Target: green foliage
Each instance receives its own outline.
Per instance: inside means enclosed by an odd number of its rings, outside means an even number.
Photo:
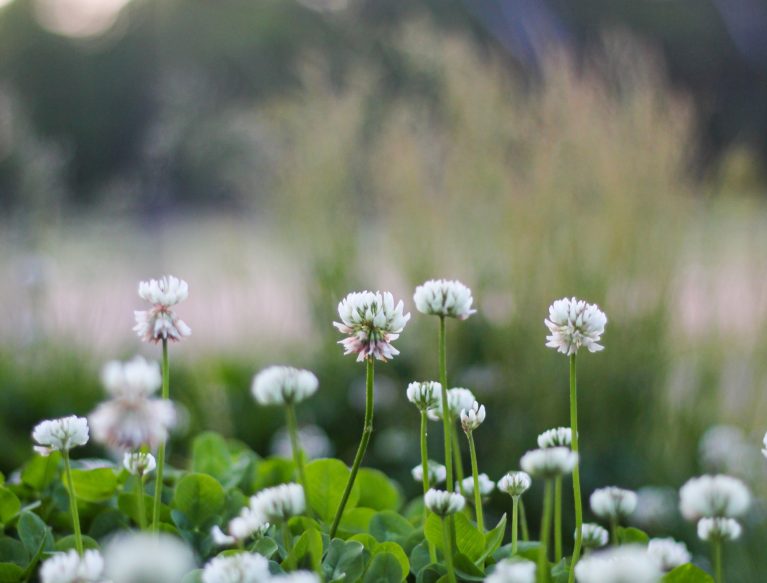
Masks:
[[[181,512],[192,527],[200,527],[207,524],[221,512],[224,506],[226,498],[223,487],[212,477],[206,474],[190,473],[180,480],[175,490],[173,502],[174,508]]]
[[[369,468],[361,468],[358,473],[357,480],[360,490],[360,496],[357,504],[362,507],[366,507],[376,510],[385,510],[398,511],[401,504],[401,497],[399,489],[383,472]]]
[[[334,459],[320,459],[309,463],[305,469],[308,488],[311,494],[310,499],[312,510],[323,519],[328,522],[332,520],[341,500],[344,488],[348,479],[350,472],[349,468],[341,461]],[[360,490],[359,483],[356,483],[350,494],[346,507],[348,511],[355,507],[360,496]]]
[[[713,577],[695,565],[688,563],[675,568],[664,576],[663,583],[714,583]]]
[[[373,558],[365,574],[363,581],[365,583],[400,583],[405,577],[407,573],[403,573],[402,567],[398,557],[390,552],[382,552]]]
[[[72,480],[77,499],[89,502],[102,502],[110,499],[114,494],[118,485],[117,477],[114,471],[109,468],[99,468],[88,470],[72,469]],[[62,481],[65,487],[67,487],[66,481],[62,476]]]
[[[331,583],[343,581],[349,582],[358,580],[364,571],[366,563],[366,556],[365,547],[360,543],[356,541],[343,541],[339,539],[334,539],[330,543],[327,553],[322,564],[322,572],[327,582]]]
[[[4,487],[0,487],[0,522],[7,523],[17,515],[21,508],[21,503],[17,496],[10,490]]]

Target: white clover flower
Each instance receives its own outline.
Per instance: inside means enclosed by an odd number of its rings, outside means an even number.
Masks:
[[[105,578],[112,583],[179,583],[186,574],[195,567],[193,552],[178,538],[165,534],[134,533],[130,534],[121,533],[111,539],[104,550],[105,570]]]
[[[272,576],[268,581],[271,583],[321,583],[319,576],[310,571],[302,570],[295,571],[285,574]]]
[[[619,520],[624,519],[633,513],[637,505],[637,494],[632,491],[612,486],[595,490],[591,495],[590,500],[591,508],[595,515],[606,520]]]
[[[559,427],[557,428],[549,429],[539,435],[537,439],[538,446],[542,449],[554,447],[570,447],[572,443],[572,430],[568,427]]]
[[[581,583],[658,583],[662,577],[662,573],[643,547],[638,545],[625,545],[607,550],[599,551],[582,558],[575,567],[576,582]]]
[[[252,537],[260,537],[266,534],[270,526],[270,524],[260,510],[246,506],[241,511],[239,515],[229,521],[226,534],[219,526],[214,526],[211,530],[211,536],[214,543],[218,546],[230,546],[243,542]]]
[[[139,452],[125,452],[123,459],[123,466],[130,474],[134,475],[143,476],[153,471],[156,467],[156,458],[150,453],[137,451]]]
[[[471,290],[459,281],[443,279],[439,280],[430,280],[417,287],[414,294],[414,302],[419,312],[429,315],[436,315],[444,317],[451,317],[464,320],[477,311],[471,308],[473,301]]]
[[[432,408],[438,407],[440,403],[442,387],[440,383],[435,381],[425,381],[421,382],[411,382],[408,386],[406,392],[408,400],[415,405],[421,411],[426,411]]]
[[[301,485],[294,483],[289,483],[262,490],[250,499],[250,507],[254,512],[259,513],[268,521],[272,523],[280,523],[294,516],[302,514],[306,507],[304,491]]]
[[[480,496],[483,497],[489,496],[495,489],[496,485],[488,476],[486,473],[480,473],[478,477]],[[473,476],[465,477],[461,482],[461,485],[465,496],[473,500],[474,487]],[[460,488],[456,483],[456,492],[461,492]]]
[[[69,416],[61,418],[43,421],[36,425],[32,433],[32,437],[37,444],[33,448],[38,454],[46,456],[55,451],[67,451],[74,447],[86,444],[89,438],[89,427],[86,418],[74,416]]]
[[[545,324],[551,333],[547,338],[546,347],[556,348],[558,352],[568,355],[576,354],[581,347],[585,347],[590,352],[602,351],[604,347],[599,344],[602,335],[607,321],[605,314],[594,304],[588,304],[584,301],[574,298],[557,300],[549,307],[549,318],[545,319]]]
[[[452,388],[447,391],[448,404],[448,408],[453,418],[458,418],[462,410],[471,408],[476,399],[473,393],[468,389],[460,387]],[[442,405],[440,396],[440,400],[436,406],[428,410],[427,413],[430,420],[437,421],[442,419]]]
[[[445,466],[432,460],[427,460],[429,484],[435,485],[445,481],[447,473]],[[423,482],[423,469],[422,464],[419,464],[411,469],[411,475],[416,482]]]
[[[535,583],[536,575],[536,564],[528,560],[513,560],[505,559],[497,563],[492,573],[485,578],[485,583]]]
[[[403,301],[395,305],[391,292],[376,292],[364,291],[350,293],[337,305],[341,322],[334,322],[334,326],[348,337],[338,342],[345,348],[345,354],[358,353],[357,361],[360,362],[370,357],[385,361],[395,357],[400,352],[390,344],[398,338],[410,318],[410,313],[403,314]]]
[[[133,329],[143,341],[156,343],[162,340],[178,341],[183,337],[191,336],[191,329],[169,308],[188,298],[188,286],[186,282],[172,276],[165,276],[158,280],[142,281],[139,285],[139,296],[153,306],[148,311],[134,311],[135,320],[136,324]]]
[[[497,483],[498,489],[513,497],[517,497],[520,496],[530,488],[532,481],[530,475],[523,471],[512,471],[504,475]]]
[[[458,494],[443,490],[432,489],[426,492],[424,496],[424,502],[427,508],[434,513],[442,517],[456,513],[461,511],[465,505],[465,501],[464,497]]]
[[[700,519],[697,524],[697,534],[700,539],[706,541],[730,541],[738,539],[742,533],[742,528],[736,519],[721,517],[706,517]]]
[[[688,480],[680,490],[680,511],[685,518],[693,521],[703,517],[737,517],[745,513],[750,504],[751,498],[749,490],[741,480],[730,476],[720,474],[718,475],[706,475]]]
[[[41,564],[39,575],[41,583],[97,583],[101,581],[104,568],[104,561],[100,553],[95,550],[86,550],[82,557],[73,549],[65,553],[56,553]]]
[[[604,546],[608,543],[609,535],[606,529],[595,523],[584,523],[581,530],[582,534],[582,544],[584,548],[591,549],[596,549]],[[574,534],[574,537],[577,536],[577,529]]]
[[[578,454],[565,447],[553,447],[555,448],[539,449],[529,451],[522,456],[520,463],[522,469],[533,476],[547,479],[551,479],[562,475],[571,473],[578,462]]]
[[[269,563],[267,559],[258,553],[239,553],[233,555],[216,557],[206,564],[203,570],[202,583],[261,583],[270,579]]]
[[[631,518],[632,523],[638,524],[646,529],[658,530],[674,521],[677,513],[677,492],[673,488],[649,486],[641,488],[637,491],[638,500],[636,509]]]
[[[316,376],[311,371],[284,366],[270,366],[257,374],[253,379],[251,391],[257,402],[262,405],[281,405],[301,402],[315,393],[319,384]]]
[[[151,399],[143,397],[117,398],[102,403],[88,416],[94,440],[114,448],[125,450],[136,450],[144,446],[154,449],[167,440],[169,430],[175,425],[177,417],[173,403],[166,399]]]
[[[647,548],[648,553],[662,571],[670,571],[679,566],[690,562],[691,556],[685,544],[681,542],[677,542],[672,538],[654,538],[649,541]]]
[[[486,413],[484,405],[479,405],[478,401],[474,401],[470,408],[461,410],[460,415],[461,424],[464,432],[468,433],[478,428],[484,421],[486,417]]]
[[[140,356],[136,356],[130,361],[125,362],[115,361],[108,362],[102,369],[101,380],[108,393],[114,397],[133,398],[148,397],[155,393],[161,386],[162,380],[160,368],[156,362],[150,362]]]

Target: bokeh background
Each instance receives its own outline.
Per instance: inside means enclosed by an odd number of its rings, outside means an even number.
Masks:
[[[191,296],[178,310],[194,336],[172,348],[172,391],[186,412],[173,446],[173,460],[182,464],[190,437],[207,428],[240,439],[265,456],[286,447],[279,414],[256,407],[249,395],[250,378],[262,366],[281,362],[314,369],[322,390],[298,411],[310,451],[351,460],[362,422],[364,368],[342,354],[332,324],[338,301],[351,289],[391,289],[413,312],[412,291],[428,277],[459,278],[473,289],[479,314],[448,326],[450,384],[471,388],[488,409],[488,421],[477,433],[480,467],[495,479],[514,467],[541,430],[568,422],[567,360],[544,347],[546,309],[553,299],[574,294],[598,303],[609,316],[604,352],[579,359],[584,489],[611,484],[645,489],[637,525],[686,539],[703,565],[706,551],[676,514],[673,490],[695,473],[720,470],[744,477],[759,497],[766,494],[767,463],[759,451],[767,423],[767,3],[757,0],[0,0],[0,470],[8,473],[30,454],[29,429],[43,417],[89,412],[102,396],[98,375],[104,361],[138,354],[160,356],[131,332],[138,280],[172,272],[190,282]],[[402,356],[378,368],[376,428],[367,462],[391,473],[409,495],[418,494],[408,470],[418,462],[418,416],[403,397],[407,381],[436,377],[436,321],[416,313],[398,342]],[[763,501],[746,519],[745,540],[728,551],[732,580],[760,582],[767,567],[761,547],[767,533]],[[508,500],[496,493],[489,504],[491,517],[505,511]],[[435,425],[430,443],[438,460],[440,429]],[[538,492],[530,493],[530,519],[537,517]]]

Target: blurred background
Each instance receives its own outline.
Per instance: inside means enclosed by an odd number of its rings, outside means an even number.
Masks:
[[[568,422],[567,360],[544,347],[546,307],[556,298],[575,294],[599,304],[609,316],[604,352],[579,359],[584,489],[612,484],[645,490],[637,525],[683,538],[699,553],[693,529],[676,518],[674,490],[693,474],[722,470],[745,478],[758,495],[765,495],[766,462],[759,451],[767,420],[767,3],[759,0],[0,0],[0,471],[9,472],[30,454],[29,429],[43,417],[89,412],[102,397],[98,376],[104,361],[140,353],[158,359],[156,347],[142,345],[131,330],[139,280],[171,273],[189,281],[191,294],[177,312],[193,328],[193,337],[172,348],[172,391],[187,413],[173,446],[175,462],[182,463],[191,437],[207,427],[242,440],[263,456],[284,450],[280,415],[256,407],[249,395],[250,378],[262,365],[288,363],[317,371],[322,390],[298,411],[310,451],[351,461],[362,423],[364,368],[342,354],[333,322],[337,303],[349,290],[391,289],[411,311],[414,286],[431,277],[459,278],[473,289],[478,315],[448,325],[450,384],[469,387],[488,408],[488,421],[477,433],[480,467],[494,479],[513,468],[541,430]],[[418,461],[418,416],[403,396],[408,381],[436,377],[436,321],[416,313],[397,344],[402,356],[377,368],[377,425],[367,462],[395,475],[408,495],[419,493],[408,472]],[[763,502],[747,518],[745,542],[729,550],[735,581],[758,581],[767,567],[760,543],[767,534]],[[497,494],[491,499],[490,516],[507,511],[507,498]],[[430,441],[437,460],[441,435],[436,424]],[[539,493],[531,493],[528,507],[535,520]]]

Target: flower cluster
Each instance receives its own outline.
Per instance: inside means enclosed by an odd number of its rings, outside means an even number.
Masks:
[[[647,552],[654,561],[660,570],[667,572],[679,566],[690,562],[691,556],[685,544],[677,541],[671,538],[654,538],[649,541],[647,548]]]
[[[551,334],[547,338],[546,347],[555,348],[558,352],[568,355],[575,355],[582,346],[590,352],[596,352],[604,349],[599,343],[607,321],[605,314],[595,304],[588,304],[584,301],[574,298],[557,300],[549,307],[549,317],[544,321]]]
[[[156,458],[150,453],[142,452],[125,452],[123,459],[123,466],[130,474],[139,476],[140,477],[152,472],[156,467]]]
[[[298,484],[290,483],[264,489],[251,498],[250,507],[255,513],[259,513],[268,521],[274,523],[280,523],[294,516],[302,514],[306,507],[306,502],[303,487]]]
[[[742,528],[737,520],[731,518],[717,517],[707,517],[699,520],[697,526],[697,531],[698,537],[702,540],[711,542],[716,541],[730,541],[738,539],[741,536]]]
[[[534,583],[536,578],[536,565],[532,561],[526,560],[511,560],[505,559],[497,563],[492,573],[485,579],[485,583]]]
[[[219,556],[212,559],[205,567],[202,574],[202,583],[260,583],[268,581],[271,577],[268,560],[260,554],[252,553],[240,553],[228,556]]]
[[[584,523],[581,528],[582,536],[582,543],[584,548],[591,549],[601,548],[607,544],[609,539],[609,535],[606,529],[595,523]],[[574,535],[577,535],[577,531]]]
[[[619,520],[624,519],[633,513],[637,504],[637,495],[635,492],[612,486],[595,490],[590,497],[590,506],[595,515],[606,520]]]
[[[163,534],[121,534],[112,538],[104,550],[105,579],[111,583],[165,583],[180,581],[195,565],[193,553],[182,541],[175,537]]]
[[[361,362],[367,358],[375,358],[385,362],[400,353],[391,343],[398,338],[410,318],[410,313],[404,314],[402,300],[395,305],[391,292],[375,292],[365,291],[350,293],[338,304],[338,311],[341,322],[334,322],[334,326],[342,333],[349,336],[339,342],[345,349],[345,354],[357,354],[357,361]]]
[[[578,583],[658,583],[662,574],[655,561],[644,548],[638,545],[627,545],[593,553],[580,560],[575,567],[575,572]]]
[[[519,497],[530,488],[532,481],[530,475],[523,471],[513,471],[506,474],[498,481],[497,485],[499,490],[504,492],[513,497]]]
[[[311,371],[284,366],[271,366],[258,373],[253,379],[251,391],[257,402],[262,405],[283,405],[287,403],[296,403],[301,402],[315,393],[319,384],[317,377]]]
[[[72,416],[62,418],[42,421],[33,429],[32,436],[36,444],[33,449],[40,455],[46,456],[55,451],[68,451],[74,447],[86,444],[89,438],[89,429],[87,419],[80,417]]]
[[[571,473],[578,462],[578,454],[565,447],[555,447],[551,448],[532,450],[523,455],[520,461],[520,464],[523,470],[531,475],[545,479],[552,479],[559,476]]]
[[[407,399],[417,407],[421,411],[426,411],[440,406],[440,402],[442,387],[440,383],[435,381],[425,381],[421,382],[410,382],[406,391]]]
[[[442,490],[429,489],[424,496],[424,503],[429,510],[439,516],[444,517],[461,511],[465,505],[465,501],[464,497],[458,494]]]
[[[211,536],[215,544],[219,546],[228,546],[241,543],[253,537],[259,537],[264,535],[271,526],[259,508],[254,508],[251,506],[245,506],[238,515],[228,522],[226,534],[219,526],[214,526],[211,530]]]
[[[448,407],[450,414],[454,419],[459,417],[462,410],[471,408],[476,400],[474,394],[468,389],[460,387],[452,388],[447,391]],[[430,420],[435,421],[442,420],[442,406],[439,402],[436,406],[428,410],[428,416]]]
[[[445,481],[446,477],[446,467],[432,460],[428,460],[427,465],[428,476],[430,484],[438,484]],[[411,477],[417,482],[423,482],[423,468],[421,463],[411,469]]]
[[[481,497],[488,497],[495,489],[495,483],[490,479],[486,473],[481,473],[478,476],[479,490]],[[460,486],[456,485],[456,491],[458,492],[462,490],[464,494],[467,498],[472,498],[474,491],[474,486],[473,477],[469,476],[462,480]]]
[[[165,276],[158,280],[140,281],[138,293],[141,298],[153,306],[147,311],[134,311],[135,323],[134,330],[143,341],[156,343],[160,341],[178,341],[182,338],[191,335],[191,329],[181,320],[175,314],[171,307],[185,300],[188,296],[188,284],[184,281],[172,276]]]
[[[547,430],[539,435],[537,439],[538,447],[542,449],[557,447],[570,447],[572,443],[572,430],[568,427],[559,427]]]
[[[749,506],[751,498],[749,490],[743,482],[736,478],[721,474],[717,475],[706,475],[690,479],[680,488],[680,511],[687,520],[696,520],[703,517],[720,517],[735,518],[745,513]]]
[[[477,311],[471,308],[473,301],[471,290],[459,281],[439,279],[441,280],[430,280],[417,287],[414,296],[414,300],[417,310],[423,314],[450,317],[465,320]]]
[[[56,553],[42,564],[39,575],[41,583],[101,583],[104,570],[104,559],[97,550],[87,550],[81,557],[74,549],[64,553]]]
[[[463,430],[467,433],[471,432],[480,426],[485,421],[486,413],[484,405],[481,405],[475,400],[469,409],[462,409],[460,413],[460,419]]]

